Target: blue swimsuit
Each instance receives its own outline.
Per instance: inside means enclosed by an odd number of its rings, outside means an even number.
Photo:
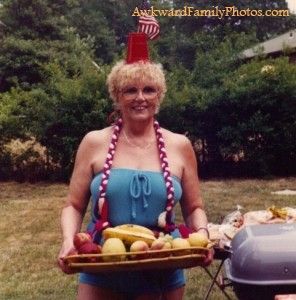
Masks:
[[[109,213],[108,220],[112,226],[131,223],[140,225],[152,228],[157,226],[158,218],[159,214],[165,210],[167,196],[163,174],[156,171],[148,171],[119,168],[112,168],[111,171],[106,194],[109,207]],[[135,295],[149,293],[158,293],[178,288],[185,284],[184,274],[183,270],[167,270],[163,271],[147,271],[91,274],[85,273],[80,273],[80,282],[104,288],[111,289],[120,293],[124,293],[130,295]],[[102,173],[98,173],[93,179],[90,186],[92,202],[92,217],[87,229],[91,232],[98,217],[96,209],[96,204],[98,196],[98,189],[101,181]],[[182,193],[181,185],[179,178],[172,176],[175,198],[175,204],[180,200]],[[171,234],[174,236],[180,236],[177,229]],[[98,237],[96,242],[100,242],[100,237]]]

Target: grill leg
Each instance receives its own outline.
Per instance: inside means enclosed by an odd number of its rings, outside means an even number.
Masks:
[[[228,295],[217,281],[217,278],[219,274],[224,263],[224,260],[222,260],[214,276],[211,274],[209,270],[205,267],[204,269],[210,277],[211,277],[212,281],[210,285],[204,298],[204,300],[207,300],[211,292],[214,285],[215,283],[223,293],[228,300],[232,300],[229,295]]]

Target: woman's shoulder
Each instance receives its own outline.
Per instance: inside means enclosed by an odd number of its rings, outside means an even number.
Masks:
[[[111,126],[98,130],[94,130],[87,133],[83,138],[81,142],[81,144],[84,144],[88,146],[94,146],[105,145],[106,141],[110,139],[110,136],[112,132],[112,128]]]
[[[183,134],[176,133],[166,129],[162,128],[163,136],[166,142],[167,143],[172,144],[176,146],[183,147],[187,147],[192,144],[191,143],[189,139]]]

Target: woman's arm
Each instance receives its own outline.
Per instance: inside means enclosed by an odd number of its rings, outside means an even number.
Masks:
[[[187,138],[186,138],[182,146],[182,152],[184,159],[184,165],[182,177],[182,183],[183,193],[181,201],[181,206],[182,212],[185,222],[188,227],[194,231],[197,231],[209,238],[209,234],[207,228],[207,217],[204,208],[204,206],[201,195],[197,169],[197,163],[194,151],[190,142]],[[213,258],[213,251],[209,251],[208,254],[203,263],[205,267],[212,262]]]
[[[183,170],[182,177],[182,186],[183,192],[181,202],[181,206],[184,219],[188,227],[196,231],[200,228],[207,227],[207,220],[201,195],[197,170],[197,163],[194,151],[189,140],[186,138],[182,145],[182,153],[184,160]]]
[[[73,243],[73,239],[75,234],[80,231],[82,222],[89,200],[90,195],[89,188],[92,177],[91,151],[92,135],[88,133],[82,141],[78,149],[75,161],[74,168],[71,179],[65,207],[63,208],[61,216],[61,225],[63,240],[62,246],[58,258],[58,262],[61,268],[64,272],[69,273],[69,271],[63,262],[62,258],[76,252]]]

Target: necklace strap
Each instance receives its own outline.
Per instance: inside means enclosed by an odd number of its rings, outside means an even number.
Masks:
[[[102,174],[102,179],[99,188],[99,193],[97,206],[98,216],[98,220],[92,233],[92,236],[111,225],[108,220],[108,203],[106,198],[106,194],[107,186],[113,162],[115,152],[120,133],[123,127],[123,122],[121,118],[115,124],[110,143]],[[164,177],[167,195],[166,207],[164,212],[161,213],[158,219],[158,224],[160,228],[167,232],[170,232],[176,228],[176,227],[172,220],[173,214],[172,215],[174,204],[174,189],[170,170],[166,153],[165,144],[162,133],[159,123],[155,120],[153,124],[155,131],[161,165],[162,171]],[[125,134],[124,129],[122,134],[126,135]]]
[[[99,192],[97,206],[98,216],[98,220],[95,225],[94,229],[92,233],[93,239],[97,232],[99,232],[108,227],[110,224],[108,220],[108,203],[106,199],[106,194],[107,186],[112,166],[117,144],[119,137],[120,132],[122,128],[122,120],[120,117],[115,124],[108,150],[102,173],[102,179],[99,188]]]
[[[158,121],[154,120],[154,126],[158,145],[159,155],[161,163],[161,166],[165,182],[167,195],[167,199],[165,211],[161,213],[158,219],[158,226],[164,229],[164,231],[169,232],[173,231],[175,229],[175,225],[173,221],[174,194],[174,189],[172,179],[165,147],[165,142],[162,133],[162,131],[159,125]]]

